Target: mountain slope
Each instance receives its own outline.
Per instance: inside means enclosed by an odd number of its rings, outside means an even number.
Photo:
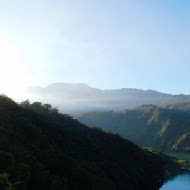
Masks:
[[[31,190],[35,189],[44,190],[121,190],[127,189],[132,190],[157,190],[161,184],[163,179],[164,163],[155,155],[141,149],[129,141],[121,138],[117,135],[103,132],[95,128],[89,128],[68,116],[58,113],[57,109],[53,108],[48,104],[43,105],[38,102],[31,104],[27,101],[23,102],[19,105],[14,102],[10,99],[6,97],[0,96],[0,172],[5,178],[9,173],[11,182],[19,182],[17,186],[17,190]],[[3,183],[0,179],[0,188]]]
[[[165,108],[172,109],[181,110],[186,111],[190,113],[190,102],[185,102],[183,103],[179,103],[166,105]]]
[[[152,104],[156,105],[165,106],[171,104],[190,102],[190,95],[173,95],[161,93],[153,90],[143,90],[126,88],[113,90],[103,90],[91,87],[85,84],[79,83],[55,83],[43,88],[41,87],[32,87],[27,90],[26,94],[26,98],[36,101],[40,101],[44,103],[50,103],[55,106],[58,106],[61,111],[65,113],[78,113],[78,114],[90,111],[99,110],[97,111],[106,110],[114,110],[129,109],[134,108],[140,106],[144,104]]]
[[[156,106],[150,105],[146,105],[132,110],[127,110],[119,112],[109,111],[111,112],[93,112],[87,113],[79,117],[79,121],[87,125],[100,127],[119,134],[123,137],[129,139],[135,143],[141,146],[149,146],[161,149],[162,150],[190,151],[190,139],[185,135],[190,133],[190,116],[188,112],[177,110],[160,108]],[[186,143],[180,144],[180,143],[184,142],[184,137]]]

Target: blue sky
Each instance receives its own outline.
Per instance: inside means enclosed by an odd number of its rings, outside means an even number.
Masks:
[[[31,85],[46,85],[57,82],[73,82],[86,83],[94,87],[105,89],[128,88],[154,89],[160,91],[174,94],[179,93],[190,94],[189,82],[190,78],[190,1],[186,0],[80,0],[0,0],[0,62],[1,66],[0,75],[0,90],[6,92],[11,91],[15,92],[16,89]]]

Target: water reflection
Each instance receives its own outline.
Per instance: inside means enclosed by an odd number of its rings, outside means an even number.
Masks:
[[[186,174],[179,175],[165,182],[163,186],[159,189],[162,190],[190,190],[190,173],[186,173]]]

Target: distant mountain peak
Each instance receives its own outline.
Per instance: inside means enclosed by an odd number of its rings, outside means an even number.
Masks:
[[[68,87],[73,88],[93,88],[88,85],[84,83],[54,83],[52,84],[51,84],[45,87],[45,88],[60,87],[65,87],[70,88]]]
[[[171,104],[186,102],[190,101],[190,96],[186,95],[172,95],[159,92],[151,89],[145,90],[133,88],[111,89],[104,90],[92,87],[87,84],[83,83],[54,83],[44,87],[35,86],[37,87],[32,87],[28,89],[26,98],[31,97],[32,100],[37,101],[41,101],[45,103],[48,102],[54,105],[59,107],[62,111],[70,113],[77,111],[82,112],[92,111],[99,110],[97,111],[104,110],[120,110],[129,109],[133,108],[138,107],[144,104],[151,104],[161,106],[165,106]]]

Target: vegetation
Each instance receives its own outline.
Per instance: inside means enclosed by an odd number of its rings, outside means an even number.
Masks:
[[[183,157],[179,156],[179,154],[175,153],[163,153],[158,150],[154,149],[150,147],[144,147],[143,149],[152,153],[156,154],[162,161],[165,168],[165,179],[171,178],[171,177],[176,175],[180,173],[186,172],[188,169],[188,161],[185,156]],[[190,160],[190,156],[189,154],[189,158]]]
[[[190,101],[186,101],[188,102],[179,103],[171,104],[165,106],[165,108],[172,109],[180,110],[187,111],[190,113]]]
[[[86,124],[86,125],[99,127],[121,135],[123,137],[128,139],[141,146],[145,146],[157,148],[163,151],[171,151],[190,152],[190,116],[188,112],[180,110],[159,108],[159,107],[151,105],[145,105],[133,110],[128,110],[117,112],[112,111],[108,112],[93,112],[87,113],[83,115],[78,118],[81,122]]]
[[[7,97],[0,95],[0,181],[1,189],[6,190],[34,190],[32,189],[46,190],[122,190],[126,189],[131,190],[157,190],[163,181],[163,176],[164,166],[162,161],[157,155],[144,151],[134,144],[127,140],[122,139],[119,135],[115,135],[111,133],[104,132],[96,128],[90,128],[80,123],[69,116],[61,113],[50,105],[37,102],[31,104],[27,101],[23,102],[19,105]]]
[[[176,157],[181,160],[185,160],[186,162],[186,168],[187,166],[189,170],[190,166],[190,154],[189,153],[179,152],[164,152],[164,154],[169,155],[175,157]]]
[[[9,174],[5,173],[1,173],[3,174],[0,174],[0,189],[5,190],[15,190],[17,185],[21,184],[19,183],[21,182],[13,183],[9,180]]]

